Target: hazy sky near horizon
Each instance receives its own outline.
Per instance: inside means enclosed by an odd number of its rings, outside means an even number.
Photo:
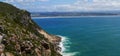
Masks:
[[[120,9],[120,0],[0,0],[0,1],[9,3],[15,5],[13,6],[17,6],[19,8],[27,10],[33,12],[67,12],[65,11],[69,12],[73,12],[71,11],[77,12],[88,11],[86,12],[93,11],[119,11]]]

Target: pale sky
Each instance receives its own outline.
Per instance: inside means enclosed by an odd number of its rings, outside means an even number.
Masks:
[[[120,11],[120,0],[0,0],[0,1],[5,2],[12,4],[17,7],[23,9],[27,10],[31,12],[77,12],[88,11],[86,12],[93,11]]]

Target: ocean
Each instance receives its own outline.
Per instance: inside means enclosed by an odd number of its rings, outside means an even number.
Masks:
[[[62,52],[61,52],[63,56],[120,56],[120,17],[118,16],[110,17],[108,16],[104,17],[100,16],[99,18],[99,16],[93,17],[89,17],[85,16],[87,17],[70,17],[64,18],[66,17],[56,18],[58,17],[54,18],[48,18],[50,17],[46,18],[35,17],[31,18],[41,27],[48,32],[52,34],[60,36],[62,39],[62,41],[60,45],[62,48]]]

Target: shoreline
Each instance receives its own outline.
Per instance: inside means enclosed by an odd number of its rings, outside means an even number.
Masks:
[[[59,53],[63,56],[74,56],[80,52],[74,52],[68,51],[71,49],[69,48],[70,46],[68,48],[69,43],[70,44],[72,43],[68,40],[70,39],[65,36],[57,35],[57,36],[61,38],[61,43],[60,41],[58,46],[62,49],[61,50]]]
[[[57,35],[60,39],[61,38],[61,41],[60,41],[58,46],[62,49],[61,50],[60,52],[58,51],[62,56],[63,54],[64,49],[65,50],[63,43],[64,39],[62,37],[63,36]]]
[[[65,39],[62,37],[64,36],[56,35],[59,39],[60,37],[60,41],[58,45],[58,47],[62,50],[58,50],[59,53],[63,56],[64,56],[63,53],[65,50],[64,43],[63,43]]]

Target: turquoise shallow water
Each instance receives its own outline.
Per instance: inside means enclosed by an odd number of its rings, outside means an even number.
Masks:
[[[64,56],[120,56],[120,17],[87,17],[71,18],[41,18],[37,17],[39,18],[33,18],[33,20],[45,30],[50,33],[52,34],[65,36],[66,40],[66,41],[63,42],[65,47],[66,48],[64,52]],[[73,54],[75,55],[72,55]]]

